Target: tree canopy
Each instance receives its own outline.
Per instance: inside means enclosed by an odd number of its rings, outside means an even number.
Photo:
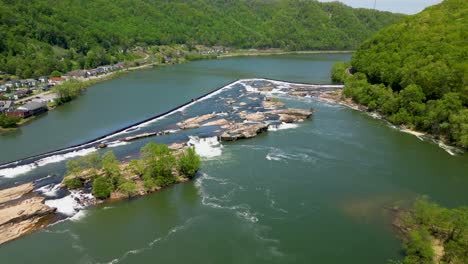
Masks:
[[[461,0],[446,0],[440,4],[430,7],[416,15],[404,18],[393,25],[383,29],[374,36],[364,42],[353,56],[351,62],[352,70],[356,74],[346,79],[342,73],[343,65],[334,67],[332,76],[336,79],[345,78],[345,86],[344,95],[352,97],[357,102],[382,113],[393,123],[426,132],[463,147],[468,147],[468,87],[467,83],[468,69],[468,37],[466,31],[468,27],[468,2]]]
[[[386,12],[375,11],[364,9],[354,9],[339,3],[321,3],[317,1],[283,0],[268,1],[258,0],[119,0],[115,1],[99,0],[38,0],[34,1],[22,0],[0,0],[0,70],[22,77],[47,75],[54,71],[63,72],[83,68],[90,68],[126,59],[128,49],[135,46],[186,44],[220,45],[238,48],[281,48],[290,50],[309,49],[354,49],[365,39],[381,28],[394,22],[403,16]]]

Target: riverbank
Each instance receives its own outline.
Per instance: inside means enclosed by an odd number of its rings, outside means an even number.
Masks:
[[[383,120],[385,122],[390,126],[400,131],[414,136],[421,140],[430,140],[451,155],[454,156],[466,152],[462,149],[449,143],[446,139],[442,138],[438,138],[428,133],[407,128],[404,124],[399,126],[393,124],[384,116],[375,111],[369,111],[369,108],[363,105],[357,103],[350,98],[344,97],[342,93],[342,89],[331,91],[326,91],[316,97],[320,100],[329,103],[338,104],[355,110],[368,113],[371,116],[377,119]],[[300,93],[295,95],[301,97]]]
[[[222,59],[223,58],[238,57],[249,56],[258,56],[279,55],[283,55],[304,54],[333,54],[348,53],[352,53],[355,51],[353,50],[314,50],[306,51],[308,50],[302,51],[286,51],[279,49],[268,49],[264,50],[254,49],[249,49],[247,50],[236,50],[232,51],[228,54],[223,54],[218,56],[218,58]]]

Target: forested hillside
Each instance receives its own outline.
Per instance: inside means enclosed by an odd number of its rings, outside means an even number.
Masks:
[[[380,31],[374,36],[364,42],[353,56],[351,63],[354,75],[346,80],[345,95],[350,96],[356,101],[382,113],[392,122],[399,125],[405,125],[413,129],[421,130],[446,139],[463,147],[468,147],[468,78],[468,1],[462,0],[446,0],[440,4],[433,6],[414,16],[404,18],[395,24]]]
[[[362,9],[354,9],[338,3],[320,3],[316,1],[284,0],[273,1],[255,0],[128,0],[0,0],[0,70],[22,77],[38,76],[48,74],[54,70],[65,72],[73,69],[93,67],[122,59],[129,47],[153,45],[180,44],[201,44],[209,46],[219,45],[237,48],[280,48],[290,50],[330,49],[354,49],[360,43],[379,29],[401,19],[401,15]]]

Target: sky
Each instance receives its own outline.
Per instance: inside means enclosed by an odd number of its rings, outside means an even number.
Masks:
[[[344,3],[349,6],[355,7],[370,8],[372,9],[374,6],[374,2],[376,1],[376,9],[386,11],[408,14],[415,14],[421,11],[425,8],[432,5],[442,2],[442,0],[339,0],[339,1]],[[337,0],[318,0],[324,2],[331,2]]]

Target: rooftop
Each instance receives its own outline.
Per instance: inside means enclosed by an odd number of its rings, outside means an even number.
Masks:
[[[46,103],[44,102],[40,102],[34,101],[29,103],[28,103],[22,106],[18,107],[18,110],[29,111],[35,110],[46,106]]]

